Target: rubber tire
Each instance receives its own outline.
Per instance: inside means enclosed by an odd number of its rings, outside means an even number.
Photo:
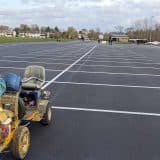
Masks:
[[[19,119],[22,119],[26,113],[25,105],[23,100],[24,99],[20,98],[18,100],[18,115]]]
[[[43,119],[39,122],[43,125],[49,125],[51,123],[52,117],[52,109],[50,104],[48,102],[47,108],[46,106],[46,111],[43,117]],[[51,113],[51,117],[49,119],[49,111]]]
[[[11,149],[12,154],[15,159],[16,157],[16,160],[23,160],[26,156],[28,152],[30,144],[30,132],[28,128],[24,126],[20,126],[16,131],[13,138],[10,149]],[[28,136],[28,147],[26,153],[21,153],[19,147],[22,140],[21,138],[22,138],[24,134],[27,134]]]

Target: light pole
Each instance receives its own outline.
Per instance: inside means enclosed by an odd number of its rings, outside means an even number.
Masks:
[[[150,42],[152,42],[152,21],[154,17],[155,16],[151,16],[150,21]]]

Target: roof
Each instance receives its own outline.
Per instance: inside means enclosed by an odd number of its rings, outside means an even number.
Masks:
[[[128,35],[124,34],[112,34],[112,38],[128,38]]]

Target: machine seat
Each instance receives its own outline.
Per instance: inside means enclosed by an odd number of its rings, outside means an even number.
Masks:
[[[24,81],[30,78],[35,77],[35,79],[32,79],[27,82],[22,82],[22,89],[32,90],[36,90],[40,89],[40,87],[44,84],[45,80],[45,71],[44,67],[40,66],[35,66],[35,65],[33,66],[28,66],[25,71],[24,74],[23,81]]]

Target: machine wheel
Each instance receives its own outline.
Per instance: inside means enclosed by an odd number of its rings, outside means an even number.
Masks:
[[[11,150],[12,154],[17,160],[21,160],[25,158],[28,152],[30,144],[30,133],[28,128],[23,126],[20,126],[16,131],[14,136],[13,139],[11,146]]]
[[[26,112],[25,105],[24,106],[24,102],[21,97],[20,99],[19,97],[18,102],[18,115],[19,119],[22,119],[24,116]]]
[[[39,122],[44,125],[49,125],[52,119],[52,110],[50,104],[48,104],[46,109],[46,113],[44,114],[43,119]]]

